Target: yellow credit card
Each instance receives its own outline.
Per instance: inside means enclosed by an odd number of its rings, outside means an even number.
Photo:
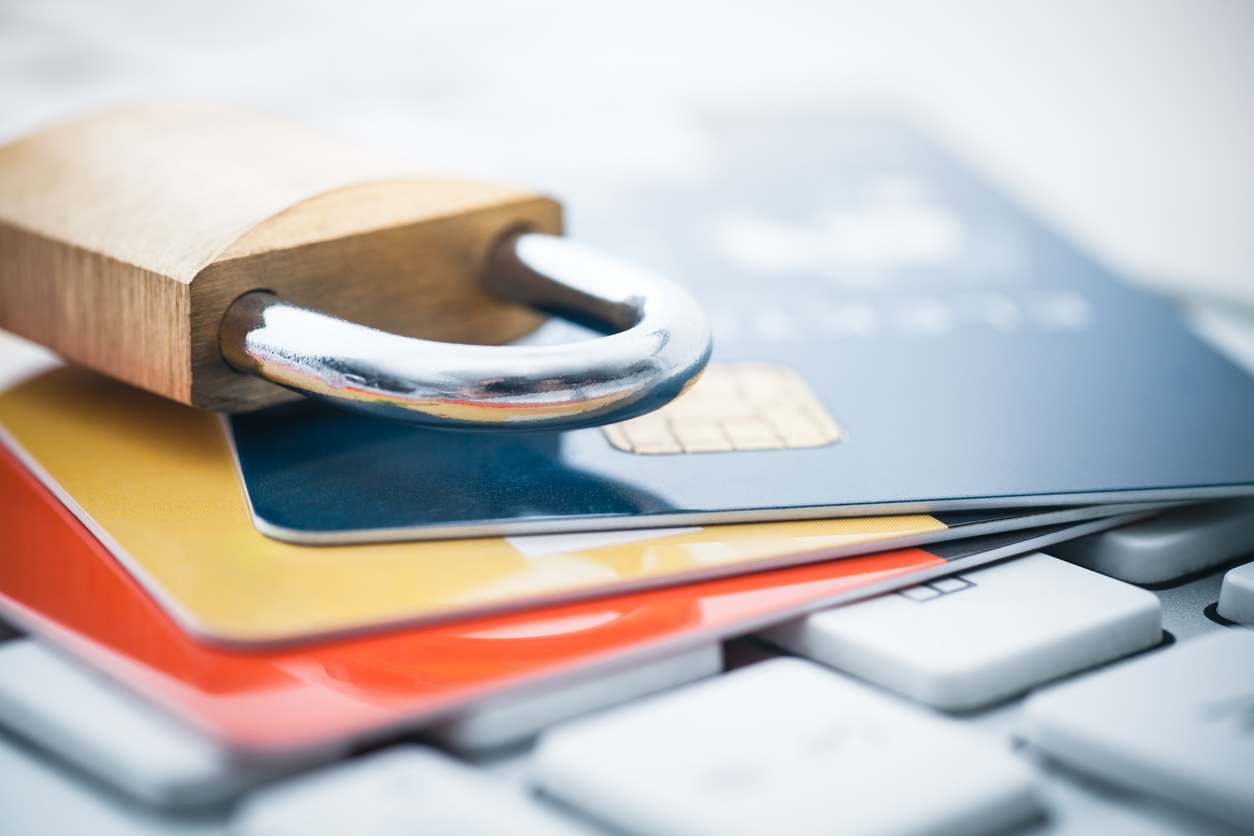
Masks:
[[[0,419],[6,443],[68,505],[185,628],[204,639],[232,642],[275,642],[486,611],[775,567],[1053,521],[1044,515],[986,517],[951,526],[932,515],[910,515],[575,534],[338,546],[302,546],[271,539],[254,528],[220,416],[156,397],[86,370],[63,366],[0,394]]]

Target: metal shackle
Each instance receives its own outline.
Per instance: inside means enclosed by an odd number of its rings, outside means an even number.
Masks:
[[[711,352],[710,331],[700,306],[685,290],[665,278],[560,237],[523,232],[506,238],[494,249],[480,283],[492,295],[598,328],[605,336],[570,344],[485,346],[436,342],[387,333],[292,304],[269,292],[253,291],[238,298],[225,313],[219,332],[220,352],[230,367],[348,410],[420,425],[467,430],[544,430],[571,429],[622,421],[657,409],[684,392],[703,371]]]

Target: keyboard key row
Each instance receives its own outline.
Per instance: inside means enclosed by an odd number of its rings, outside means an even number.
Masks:
[[[243,836],[344,832],[516,833],[557,834],[617,832],[644,834],[771,833],[992,833],[1048,815],[1058,825],[1051,785],[1004,741],[966,722],[952,720],[841,673],[797,659],[771,659],[721,676],[721,649],[713,646],[636,667],[620,674],[478,709],[427,733],[443,745],[466,752],[497,747],[544,730],[525,767],[540,798],[426,747],[400,746],[251,791],[235,808],[231,832]],[[967,710],[1153,646],[1161,637],[1157,595],[1045,555],[1032,555],[799,620],[766,634],[770,639],[901,694],[951,710]],[[1077,770],[1238,823],[1254,821],[1253,796],[1254,631],[1211,626],[1216,633],[1033,692],[1026,704],[1026,737],[1037,750]],[[31,639],[0,643],[0,723],[140,798],[160,805],[197,804],[236,793],[280,771],[243,768],[217,747],[93,673]]]
[[[279,836],[344,832],[545,833],[617,832],[652,836],[874,834],[992,834],[1057,813],[1062,786],[1039,775],[1000,740],[812,663],[787,658],[768,661],[550,728],[542,734],[529,762],[531,781],[540,792],[583,815],[576,819],[436,753],[405,746],[252,793],[238,810],[233,832],[241,836]],[[1254,704],[1254,632],[1238,628],[1187,642],[1035,693],[1024,706],[1029,741],[1050,756],[1111,783],[1158,795],[1245,828],[1254,820],[1254,738],[1248,727]],[[1121,832],[1171,833],[1179,829],[1105,807],[1106,821]],[[1064,799],[1055,823],[1066,831],[1066,814],[1084,800]]]

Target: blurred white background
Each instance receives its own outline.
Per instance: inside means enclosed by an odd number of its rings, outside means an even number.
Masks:
[[[703,113],[874,108],[902,113],[928,130],[975,167],[1129,278],[1186,299],[1196,318],[1222,339],[1251,340],[1241,321],[1254,321],[1254,4],[1240,0],[1100,0],[829,3],[780,0],[769,3],[638,0],[632,4],[537,0],[530,2],[324,2],[4,0],[0,3],[0,141],[105,103],[157,98],[193,98],[234,102],[278,111],[438,167],[521,180],[559,196],[569,180],[682,174],[701,165],[700,135],[688,127]]]

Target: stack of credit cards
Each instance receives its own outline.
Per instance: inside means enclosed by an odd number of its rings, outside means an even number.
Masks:
[[[708,123],[709,163],[691,180],[618,186],[571,198],[577,237],[675,277],[704,303],[716,336],[712,366],[690,392],[658,412],[605,428],[502,436],[440,432],[378,421],[304,401],[226,418],[164,400],[84,370],[57,365],[16,339],[0,343],[0,512],[6,558],[0,562],[0,615],[49,642],[172,720],[234,768],[229,781],[212,769],[148,800],[195,804],[368,743],[420,729],[454,746],[505,746],[566,713],[598,707],[584,684],[614,676],[642,693],[718,668],[720,642],[794,617],[1145,518],[1171,504],[1254,492],[1254,380],[1182,328],[1170,306],[1124,285],[907,129],[887,119],[827,117]],[[529,339],[582,339],[579,328],[550,325]]]
[[[256,521],[270,535],[295,542],[336,542],[853,516],[1136,501],[1179,501],[1249,493],[1254,481],[1254,380],[1187,331],[1170,305],[1126,285],[909,131],[889,121],[831,118],[712,124],[706,173],[692,181],[571,195],[573,235],[683,281],[704,305],[714,328],[713,366],[688,397],[651,416],[613,428],[493,439],[380,425],[311,402],[232,418],[231,430]]]

